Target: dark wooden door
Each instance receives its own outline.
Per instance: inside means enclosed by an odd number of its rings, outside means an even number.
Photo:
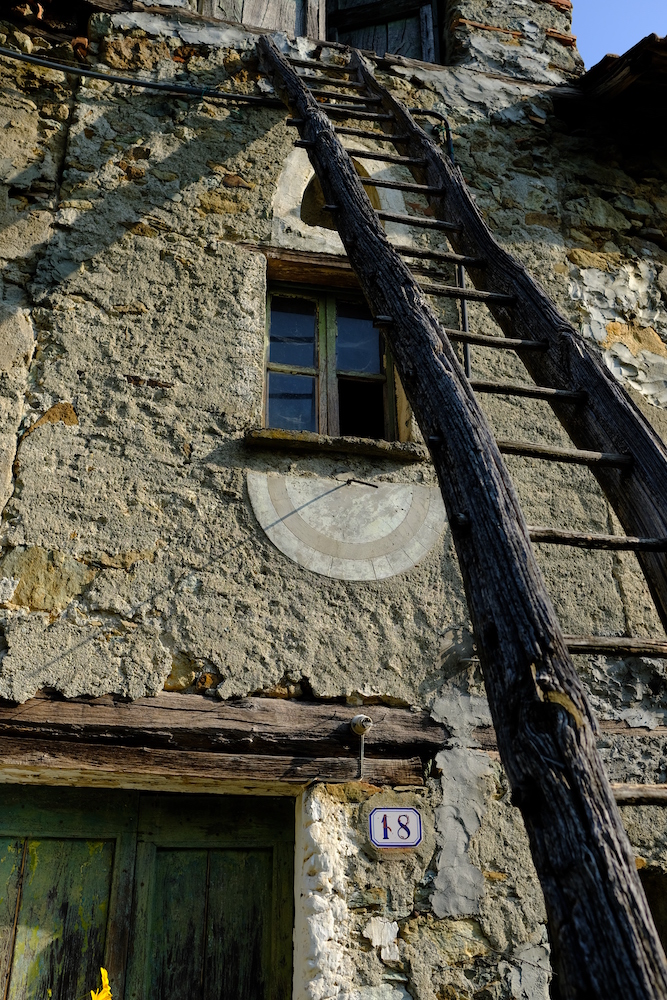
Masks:
[[[99,983],[99,967],[108,968],[114,1000],[148,1000],[157,995],[215,1000],[288,1000],[291,990],[291,966],[293,854],[293,803],[289,800],[143,794],[114,791],[36,788],[0,785],[0,997],[6,1000],[83,1000]]]
[[[293,802],[282,799],[248,799],[232,797],[159,796],[142,799],[139,818],[133,937],[126,1000],[144,1000],[156,996],[168,996],[173,1000],[287,1000],[291,992],[291,960],[293,913]]]

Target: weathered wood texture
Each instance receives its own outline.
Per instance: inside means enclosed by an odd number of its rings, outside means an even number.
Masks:
[[[443,330],[399,255],[390,246],[354,169],[327,117],[266,35],[258,44],[275,82],[294,115],[303,119],[302,137],[316,144],[309,154],[328,203],[338,205],[338,230],[373,313],[391,314],[395,323],[386,331],[402,382],[425,437],[441,440],[432,453],[455,542],[502,758],[529,835],[533,856],[545,896],[560,996],[569,1000],[606,1000],[610,995],[641,1000],[667,996],[667,966],[634,865],[634,860],[594,739],[595,724],[538,569],[518,499],[488,425]],[[404,151],[429,157],[428,183],[448,186],[447,210],[463,199],[463,180],[455,170],[434,170],[440,153],[385,91],[376,87],[399,130],[422,137]],[[514,295],[529,278],[510,261],[505,279],[496,285],[498,267],[490,262],[493,289]],[[486,233],[481,217],[459,208],[455,221]],[[595,449],[620,452],[628,448],[599,434]],[[480,247],[465,235],[455,248],[480,256]],[[546,337],[544,315],[536,305],[533,311],[541,338]],[[508,327],[515,316],[511,306],[497,306]],[[533,339],[539,334],[530,326],[520,328],[522,338]],[[654,465],[665,465],[656,441]],[[595,393],[599,373],[588,377]],[[609,379],[607,394],[620,393]],[[547,316],[556,312],[545,298]],[[360,64],[371,88],[374,80]],[[666,533],[662,528],[650,531],[655,537]],[[484,257],[493,249],[484,243]]]
[[[613,783],[612,788],[617,803],[621,805],[656,805],[663,806],[667,805],[667,785],[654,785],[622,783]]]
[[[295,794],[287,789],[290,784],[296,790],[317,781],[334,783],[359,780],[359,757],[322,757],[258,755],[158,749],[137,746],[115,745],[111,746],[92,743],[0,737],[0,781],[61,783],[81,785],[137,788],[173,786],[174,790],[190,785],[194,789],[242,785],[250,791],[276,793],[276,785],[285,784],[285,790],[277,789],[280,794]],[[364,762],[363,780],[379,785],[423,785],[423,765],[419,756],[407,759],[370,759]]]
[[[531,541],[546,544],[554,544],[591,549],[638,551],[642,550],[663,552],[667,551],[667,538],[660,538],[656,539],[646,538],[641,539],[632,537],[574,532],[564,530],[529,526]]]
[[[155,698],[144,698],[131,702],[116,701],[110,697],[64,701],[39,696],[21,705],[0,704],[0,737],[41,740],[80,740],[88,744],[98,743],[162,749],[296,757],[321,757],[358,758],[359,738],[350,730],[350,720],[359,712],[358,708],[336,703],[315,703],[269,698],[251,698],[236,702],[222,702],[197,695],[164,693]],[[369,766],[374,758],[422,757],[427,760],[440,750],[448,734],[446,729],[431,720],[428,713],[377,705],[364,709],[374,721],[365,741],[366,755]]]
[[[664,739],[667,735],[667,726],[659,726],[653,729],[649,729],[645,727],[631,727],[626,721],[605,720],[598,723],[600,734],[605,737],[619,735],[639,740],[654,738]],[[481,749],[488,751],[496,751],[498,747],[495,729],[491,726],[480,726],[473,730],[472,736]],[[621,787],[612,785],[612,788]],[[663,786],[650,786],[654,788]],[[649,786],[639,786],[644,788]]]
[[[270,790],[278,782],[301,787],[315,780],[335,782],[359,779],[359,739],[350,731],[350,720],[360,710],[344,705],[255,698],[225,704],[194,695],[164,694],[154,699],[141,699],[127,704],[110,698],[58,701],[40,696],[23,705],[0,704],[0,781],[35,781],[40,774],[48,782],[123,785],[140,788],[150,787],[151,781],[196,787],[240,783],[250,790]],[[367,709],[375,723],[367,736],[363,779],[378,784],[422,784],[424,765],[441,747],[448,734],[443,727],[431,721],[427,713],[377,706]]]

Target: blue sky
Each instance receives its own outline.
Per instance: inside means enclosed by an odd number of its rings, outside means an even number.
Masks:
[[[608,53],[621,54],[642,38],[653,32],[661,36],[667,35],[667,0],[573,0],[574,13],[572,30],[578,39],[578,48],[588,69]]]

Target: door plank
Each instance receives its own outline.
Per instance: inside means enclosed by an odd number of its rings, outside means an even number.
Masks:
[[[232,997],[236,1000],[269,1000],[269,978],[271,971],[271,930],[273,883],[273,859],[271,850],[210,851],[210,868],[203,999],[217,1000],[221,997]]]
[[[48,996],[52,1000],[70,1000],[86,995],[91,988],[97,986],[104,954],[113,854],[113,841],[47,840],[29,840],[7,1000],[31,1000]]]
[[[150,918],[148,961],[144,975],[144,997],[155,996],[168,997],[172,1000],[189,1000],[200,993],[203,978],[207,881],[207,850],[157,850],[155,855],[153,897]],[[236,995],[222,990],[217,995],[223,997]]]
[[[357,28],[346,31],[339,31],[339,42],[345,45],[349,45],[367,51],[373,51],[382,57],[388,50],[387,24],[381,24]]]
[[[108,900],[108,917],[100,964],[108,970],[114,996],[122,997],[127,954],[139,796],[134,792],[104,791],[10,785],[0,785],[0,831],[1,845],[25,840],[28,845],[38,842],[66,844],[72,842],[83,844],[104,841],[112,845],[111,855],[108,859],[111,873]],[[0,850],[0,941],[7,918],[6,907],[1,901],[8,888],[12,868],[3,870],[4,851]],[[4,995],[7,970],[2,963],[2,947],[0,943],[0,996]],[[48,859],[44,854],[43,878]],[[86,988],[96,986],[96,978]],[[94,972],[95,977],[99,977],[99,966]]]
[[[21,878],[24,858],[25,839],[10,837],[0,840],[0,995],[5,996],[5,987],[11,964],[11,957],[13,952]]]
[[[284,31],[290,36],[294,36],[297,17],[296,0],[244,0],[243,9],[243,23],[255,27]]]
[[[420,12],[421,54],[420,58],[424,61],[434,63],[436,60],[433,9],[430,3],[421,7]]]
[[[408,58],[422,59],[422,42],[420,21],[417,16],[390,22],[387,26],[387,51],[392,54],[401,55]]]

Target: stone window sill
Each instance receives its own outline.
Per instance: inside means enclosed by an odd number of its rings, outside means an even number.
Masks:
[[[331,437],[310,432],[262,428],[255,428],[245,432],[245,442],[247,446],[259,449],[295,450],[321,453],[328,452],[354,454],[380,457],[399,462],[423,462],[431,460],[425,446],[410,442],[393,442],[355,437]]]

